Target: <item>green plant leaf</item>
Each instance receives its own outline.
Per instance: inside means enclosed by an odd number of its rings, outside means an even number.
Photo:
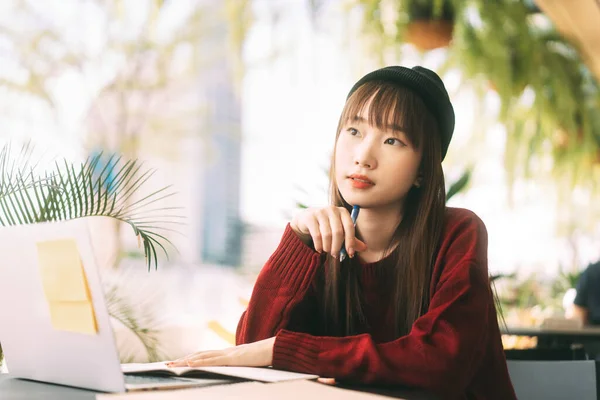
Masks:
[[[146,192],[144,190],[153,174],[154,170],[143,170],[141,161],[133,160],[122,162],[122,158],[112,155],[98,174],[97,170],[101,159],[101,155],[90,157],[79,165],[65,160],[55,162],[53,170],[39,177],[30,167],[29,157],[17,157],[17,161],[10,163],[11,154],[10,147],[4,147],[0,153],[0,170],[2,182],[0,186],[0,225],[5,226],[55,221],[98,216],[114,218],[131,226],[134,232],[142,241],[148,269],[153,265],[158,268],[156,246],[160,248],[168,258],[167,245],[176,250],[172,242],[154,231],[179,232],[167,226],[181,225],[183,217],[172,213],[177,207],[148,207],[175,195],[169,186]],[[30,154],[30,147],[25,154]]]
[[[447,201],[458,193],[462,191],[466,188],[469,183],[471,176],[472,170],[469,166],[463,173],[459,179],[452,184],[450,186],[447,192],[446,197],[446,201]]]
[[[154,328],[157,324],[154,317],[151,312],[142,310],[139,306],[132,304],[130,300],[120,294],[117,284],[105,285],[105,295],[108,312],[111,317],[118,321],[133,333],[139,340],[145,349],[148,356],[148,362],[155,362],[163,360],[166,358],[159,348],[158,330]]]
[[[493,2],[453,0],[354,0],[351,12],[362,13],[365,37],[384,46],[368,46],[374,58],[389,54],[401,48],[406,42],[405,34],[416,15],[435,19],[446,6],[454,11],[452,39],[447,49],[447,59],[443,69],[456,68],[467,82],[482,82],[494,88],[500,100],[500,122],[505,123],[509,142],[520,154],[510,156],[511,169],[509,184],[519,177],[529,178],[546,172],[545,164],[539,162],[539,158],[552,157],[551,171],[556,179],[569,180],[572,186],[581,185],[596,191],[600,166],[600,137],[599,108],[600,88],[571,39],[563,37],[531,1],[499,0]],[[557,132],[565,132],[566,143],[556,143]],[[533,99],[533,103],[522,104],[525,93]],[[478,95],[482,97],[489,95],[487,90]]]

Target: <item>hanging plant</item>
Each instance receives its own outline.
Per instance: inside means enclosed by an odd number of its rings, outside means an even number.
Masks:
[[[593,165],[597,165],[600,148],[600,123],[592,121],[598,118],[600,106],[598,85],[581,58],[575,46],[556,32],[549,21],[531,1],[501,0],[490,2],[483,0],[355,0],[364,10],[365,32],[381,36],[376,41],[387,44],[387,48],[372,47],[373,51],[385,52],[391,47],[397,50],[400,45],[411,42],[424,51],[449,44],[445,63],[439,70],[457,69],[471,83],[493,88],[500,98],[499,121],[505,124],[507,132],[506,162],[510,184],[518,175],[516,167],[527,173],[539,168],[547,169],[540,159],[548,155],[552,158],[552,167],[557,176],[569,176],[572,185],[585,182],[588,187],[593,186],[598,177],[586,172]],[[452,22],[452,28],[444,39],[430,39],[436,35],[419,21]],[[480,91],[479,96],[485,96],[487,91]]]
[[[408,22],[405,33],[405,41],[414,45],[422,51],[426,51],[446,47],[451,43],[454,24],[454,9],[449,0],[436,1],[416,0],[410,2],[408,10]]]

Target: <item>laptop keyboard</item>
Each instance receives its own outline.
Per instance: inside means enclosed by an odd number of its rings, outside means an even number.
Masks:
[[[179,382],[188,382],[191,380],[186,379],[182,379],[175,377],[160,376],[146,375],[135,375],[125,374],[125,383],[129,385],[152,384],[159,384]]]
[[[203,378],[176,377],[155,375],[144,375],[124,374],[125,384],[130,387],[135,388],[136,386],[143,387],[155,385],[158,386],[167,385],[175,387],[180,386],[184,387],[187,386],[207,386],[229,384],[238,382],[241,380],[233,379]]]

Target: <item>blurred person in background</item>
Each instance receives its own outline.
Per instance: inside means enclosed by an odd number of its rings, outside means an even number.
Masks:
[[[566,308],[565,316],[570,319],[576,320],[584,326],[596,326],[600,325],[600,260],[598,262],[588,265],[584,271],[579,276],[576,287],[576,293],[572,304]],[[578,340],[584,347],[589,358],[593,359],[600,360],[600,343],[592,339]]]
[[[600,261],[589,265],[580,275],[576,287],[576,295],[574,299],[572,307],[567,312],[567,317],[581,321],[585,325],[600,325]]]

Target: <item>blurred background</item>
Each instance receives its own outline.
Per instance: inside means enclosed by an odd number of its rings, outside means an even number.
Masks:
[[[489,234],[489,265],[507,324],[537,326],[546,318],[562,316],[572,301],[578,276],[588,264],[600,260],[600,118],[598,80],[600,76],[600,5],[594,0],[281,0],[3,0],[0,4],[0,121],[2,142],[30,142],[46,154],[80,161],[99,155],[137,159],[156,171],[149,183],[157,188],[170,185],[177,194],[161,201],[161,207],[176,207],[185,222],[165,234],[177,249],[168,247],[169,259],[159,254],[158,268],[148,270],[135,234],[130,227],[107,217],[94,222],[94,242],[109,301],[116,308],[114,324],[123,362],[172,359],[197,350],[229,346],[259,270],[275,249],[287,222],[301,207],[327,204],[327,173],[337,122],[350,86],[364,74],[385,64],[424,65],[441,74],[451,94],[457,119],[453,142],[444,163],[450,206],[470,208],[484,220]]]

